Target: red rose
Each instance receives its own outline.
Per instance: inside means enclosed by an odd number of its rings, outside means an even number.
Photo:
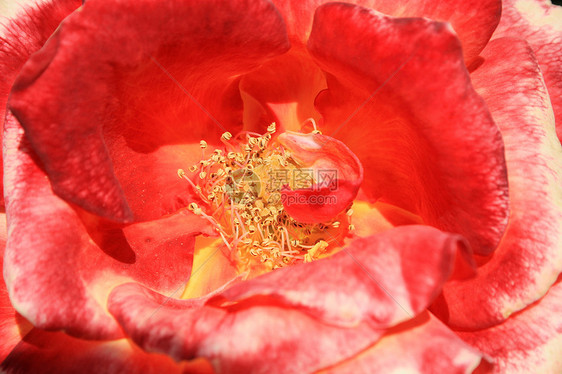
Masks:
[[[6,291],[1,291],[2,369],[7,372],[327,372],[558,372],[562,365],[553,355],[559,342],[562,253],[561,147],[554,128],[561,109],[560,9],[531,0],[503,2],[486,0],[475,2],[411,2],[357,1],[352,4],[317,1],[160,1],[60,0],[29,9],[7,24],[0,48],[4,117],[4,190],[7,232],[3,263]]]

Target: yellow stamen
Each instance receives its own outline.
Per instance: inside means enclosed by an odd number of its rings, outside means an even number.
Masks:
[[[333,249],[332,244],[345,235],[344,226],[351,230],[351,209],[330,221],[318,224],[304,224],[296,221],[288,215],[279,196],[281,187],[287,184],[293,189],[302,187],[293,179],[299,166],[297,162],[291,158],[291,152],[272,140],[272,134],[276,132],[276,124],[272,123],[263,135],[251,132],[242,132],[233,137],[231,133],[225,132],[220,136],[225,150],[216,148],[208,158],[203,157],[199,163],[188,168],[192,172],[198,171],[198,177],[192,182],[181,168],[177,172],[179,177],[188,181],[205,203],[203,207],[191,202],[188,207],[193,213],[202,217],[210,222],[222,239],[229,252],[230,259],[238,264],[239,272],[256,274],[301,262],[310,262],[328,254]],[[276,171],[285,172],[289,181],[278,181],[271,173]],[[314,180],[311,175],[308,181],[297,181],[301,184],[313,184]],[[207,143],[202,139],[200,146],[203,152],[207,147]],[[309,119],[316,131],[316,124],[313,119]],[[337,239],[331,240],[323,240],[328,237]],[[205,211],[212,212],[209,216]]]

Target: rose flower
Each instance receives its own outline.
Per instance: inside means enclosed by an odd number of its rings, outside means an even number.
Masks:
[[[562,87],[560,9],[537,0],[416,1],[222,0],[192,1],[58,0],[28,7],[7,21],[0,40],[4,183],[2,311],[0,315],[2,371],[7,372],[204,372],[231,373],[560,372],[562,364],[554,352],[560,347],[562,286],[558,280],[562,265],[562,150],[554,124],[560,121]]]

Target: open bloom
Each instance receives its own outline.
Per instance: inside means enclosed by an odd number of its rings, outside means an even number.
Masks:
[[[559,343],[560,321],[554,312],[560,305],[561,284],[556,283],[562,264],[561,147],[554,128],[560,104],[560,69],[553,61],[560,46],[555,10],[530,0],[507,3],[500,23],[501,2],[359,1],[350,4],[321,1],[171,1],[63,0],[31,10],[8,26],[2,45],[2,108],[8,103],[4,126],[4,182],[8,227],[3,269],[8,299],[18,313],[4,316],[6,371],[120,371],[313,372],[386,372],[403,369],[421,372],[442,372],[558,370],[561,364],[548,355]]]

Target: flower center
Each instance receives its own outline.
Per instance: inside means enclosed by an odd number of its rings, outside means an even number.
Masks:
[[[306,204],[325,204],[338,197],[324,194],[314,194],[314,188],[319,185],[315,170],[305,168],[293,157],[292,152],[273,138],[276,128],[274,123],[268,127],[266,134],[243,131],[234,137],[227,132],[220,137],[225,149],[215,149],[208,156],[207,143],[203,140],[199,143],[202,150],[201,161],[188,169],[195,175],[193,182],[183,169],[178,170],[179,177],[188,181],[200,199],[199,203],[191,202],[187,208],[211,222],[224,242],[226,254],[237,267],[240,273],[258,274],[301,262],[309,262],[329,255],[342,244],[343,239],[353,227],[351,223],[352,211],[349,207],[325,222],[319,223],[302,223],[290,216],[285,208],[293,197],[283,192],[305,190],[312,192],[307,195]]]

